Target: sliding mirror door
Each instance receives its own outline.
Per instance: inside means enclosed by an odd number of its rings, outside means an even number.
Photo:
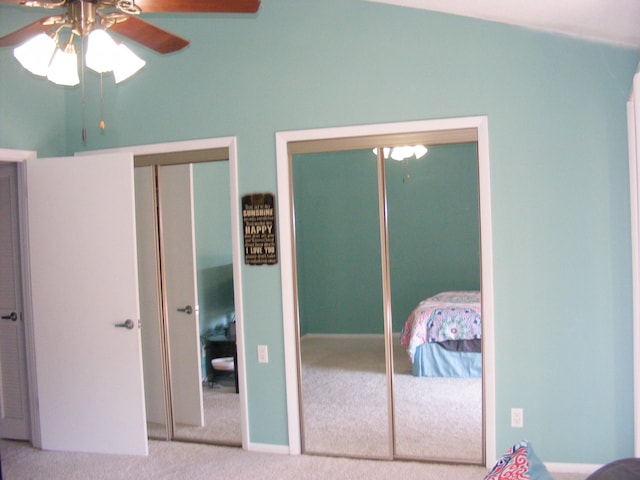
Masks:
[[[376,458],[389,458],[391,453],[383,313],[378,182],[375,156],[368,149],[333,153],[293,155],[292,162],[296,249],[300,385],[303,452]]]
[[[476,131],[408,135],[400,140],[429,146],[402,156],[392,152],[398,136],[386,136],[297,144],[290,159],[295,247],[294,251],[299,369],[302,452],[376,458],[393,458],[480,464],[484,461],[483,388],[479,159]]]
[[[194,220],[196,239],[196,253],[200,330],[199,334],[202,362],[204,425],[201,429],[178,430],[175,438],[236,446],[241,446],[240,404],[237,368],[236,329],[232,256],[230,187],[229,180],[229,160],[194,163]]]
[[[162,156],[136,157],[136,162],[144,163],[135,169],[139,275],[142,327],[142,339],[148,431],[151,438],[183,440],[230,445],[242,445],[235,351],[235,320],[230,217],[229,168],[226,150],[216,155],[216,151],[191,154],[207,160],[196,159],[190,162],[190,153],[177,154],[168,159]],[[208,161],[217,156],[221,159],[216,161]]]
[[[386,194],[387,199],[394,360],[393,403],[395,453],[396,457],[475,463],[480,463],[483,459],[481,326],[480,318],[480,251],[478,167],[477,145],[470,143],[430,146],[427,153],[419,158],[412,156],[401,160],[385,159]]]

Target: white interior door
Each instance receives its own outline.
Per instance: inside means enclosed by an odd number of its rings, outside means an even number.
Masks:
[[[0,316],[0,411],[0,437],[22,440],[28,440],[30,436],[29,405],[27,391],[26,361],[24,335],[24,325],[22,312],[21,277],[19,256],[18,213],[17,194],[16,165],[12,163],[0,163]]]
[[[192,175],[192,166],[187,164],[160,167],[158,175],[158,183],[161,224],[161,254],[164,278],[167,317],[173,415],[175,424],[204,426],[200,340],[197,289],[193,200]]]
[[[133,158],[131,154],[106,155],[28,160],[27,168],[29,248],[30,252],[33,320],[37,384],[42,449],[144,455],[148,453],[140,343],[133,179]],[[133,321],[134,328],[116,327],[129,319]]]

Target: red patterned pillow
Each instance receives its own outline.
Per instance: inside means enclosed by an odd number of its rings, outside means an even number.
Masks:
[[[515,445],[503,455],[494,466],[484,480],[553,480],[545,466],[534,453],[530,443],[525,440]]]

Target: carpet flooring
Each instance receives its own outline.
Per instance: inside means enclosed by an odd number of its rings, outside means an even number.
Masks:
[[[437,378],[415,377],[411,375],[409,359],[401,349],[395,347],[392,414],[390,412],[386,383],[384,345],[381,339],[374,337],[311,337],[301,339],[303,443],[305,452],[372,458],[385,458],[422,459],[482,464],[482,379]],[[393,415],[393,427],[389,420]]]
[[[2,440],[0,444],[0,455],[2,463],[2,479],[7,480],[209,480],[216,478],[235,480],[343,480],[385,480],[399,478],[406,478],[430,480],[483,480],[488,470],[479,466],[450,465],[413,462],[361,460],[310,455],[285,455],[250,452],[237,448],[176,442],[150,441],[148,457],[43,451],[32,448],[27,443]],[[584,480],[587,474],[553,474],[554,480]]]
[[[197,427],[181,424],[176,425],[175,432],[175,439],[196,442],[233,446],[241,446],[242,440],[239,396],[236,392],[233,375],[229,374],[218,378],[214,387],[207,384],[203,385],[203,396],[204,426]],[[149,438],[160,440],[168,439],[165,425],[148,422],[147,426]]]

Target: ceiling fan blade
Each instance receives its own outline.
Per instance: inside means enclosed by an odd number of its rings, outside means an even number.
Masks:
[[[179,13],[197,12],[204,13],[256,13],[260,5],[260,0],[136,0],[135,4],[140,7],[143,13],[166,13],[170,12]]]
[[[0,47],[7,47],[20,45],[32,37],[45,32],[51,28],[52,24],[47,22],[51,17],[44,17],[14,32],[0,38]]]
[[[145,46],[161,54],[165,54],[177,51],[189,45],[188,41],[181,38],[135,17],[130,16],[126,21],[112,25],[109,30],[119,34]]]

